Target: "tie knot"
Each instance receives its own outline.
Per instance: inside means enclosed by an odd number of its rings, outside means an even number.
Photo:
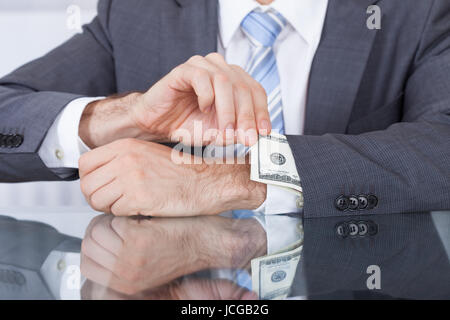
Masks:
[[[243,20],[241,24],[241,28],[250,40],[255,46],[272,47],[274,44],[277,38],[286,25],[287,23],[284,17],[279,13],[272,9],[266,12],[253,11],[248,14]]]

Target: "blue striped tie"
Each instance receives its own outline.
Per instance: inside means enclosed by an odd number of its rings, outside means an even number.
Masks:
[[[241,24],[241,28],[252,44],[252,54],[245,70],[257,81],[263,86],[266,91],[268,98],[269,111],[271,119],[272,127],[274,131],[283,134],[285,133],[283,113],[283,107],[280,86],[280,81],[276,59],[273,47],[276,40],[287,23],[283,16],[272,9],[267,12],[253,11],[246,16]]]
[[[273,48],[275,42],[281,32],[287,23],[283,16],[272,9],[267,12],[253,11],[246,16],[241,24],[241,28],[252,44],[252,53],[246,68],[246,71],[257,81],[263,86],[268,97],[269,112],[273,131],[283,134],[285,133],[281,92],[280,81],[275,54]],[[241,286],[251,290],[251,278],[245,270],[236,270],[236,281]],[[251,211],[247,210],[234,210],[233,217],[239,219],[251,218],[255,214]],[[237,148],[237,154],[245,154],[247,149],[242,145]]]

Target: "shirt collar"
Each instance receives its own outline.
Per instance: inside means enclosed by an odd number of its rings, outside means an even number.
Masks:
[[[302,37],[308,44],[312,44],[316,39],[320,38],[320,33],[322,29],[324,16],[328,4],[328,0],[276,0],[271,4],[267,6],[260,5],[256,0],[219,0],[219,8],[220,12],[219,16],[220,36],[224,47],[227,48],[236,32],[240,27],[242,20],[252,11],[257,8],[261,8],[265,10],[272,8],[276,10],[286,18],[291,25]]]

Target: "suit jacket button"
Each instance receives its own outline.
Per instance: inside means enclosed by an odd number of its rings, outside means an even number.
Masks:
[[[6,147],[6,140],[7,136],[6,135],[0,134],[0,147],[2,148]]]
[[[377,234],[378,232],[378,226],[375,222],[371,221],[367,221],[368,233],[371,236],[373,236]]]
[[[347,237],[349,233],[349,229],[346,223],[341,223],[337,225],[336,224],[335,230],[337,235],[342,238],[346,238]]]
[[[8,134],[9,135],[5,135],[4,140],[4,147],[8,148],[12,148],[13,140],[14,135]]]
[[[9,140],[10,147],[15,148],[17,148],[21,146],[24,140],[24,137],[21,135],[17,134],[10,137]]]
[[[367,210],[370,210],[376,207],[378,203],[378,198],[374,195],[369,195],[367,198],[368,201]]]
[[[359,206],[359,202],[357,197],[352,195],[348,198],[349,200],[349,207],[348,205],[349,210],[357,210]]]
[[[346,210],[349,206],[349,199],[343,195],[339,197],[335,200],[335,206],[338,210],[342,211]]]
[[[367,208],[368,202],[367,196],[363,195],[359,195],[361,196],[358,196],[359,205],[358,209],[361,210],[363,210]]]

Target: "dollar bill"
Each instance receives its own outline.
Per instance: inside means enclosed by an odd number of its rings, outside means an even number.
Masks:
[[[297,243],[288,251],[268,256],[258,258],[251,260],[252,276],[252,289],[258,296],[261,300],[278,300],[287,298],[294,280],[298,264],[299,263],[303,246],[299,243]]]
[[[300,180],[293,155],[286,137],[280,134],[272,133],[271,135],[265,136],[261,136],[256,144],[250,149],[251,165],[251,179],[260,182],[267,184],[271,184],[290,189],[293,189],[300,193],[302,193],[301,181]]]

